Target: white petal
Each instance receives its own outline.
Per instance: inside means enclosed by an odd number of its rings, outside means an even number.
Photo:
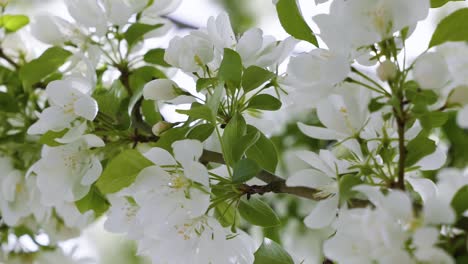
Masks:
[[[196,140],[180,140],[182,141],[177,141],[172,144],[173,152],[174,152],[174,156],[178,162],[179,161],[185,168],[185,166],[189,166],[191,165],[193,161],[198,161],[201,156],[203,152],[203,146],[201,142]]]
[[[75,119],[74,115],[69,113],[65,113],[60,107],[56,106],[52,106],[47,108],[41,113],[37,122],[30,126],[28,130],[28,134],[36,135],[37,134],[43,134],[50,130],[55,131],[60,131],[68,127],[69,127],[70,123]]]
[[[184,172],[186,177],[201,184],[205,186],[209,186],[209,175],[207,170],[205,166],[198,162],[191,162],[190,166],[188,167],[184,167]]]
[[[100,162],[97,158],[94,158],[90,167],[86,172],[81,181],[81,184],[85,186],[88,186],[95,182],[98,179],[102,172],[102,166]]]
[[[177,163],[170,153],[167,151],[161,148],[151,148],[150,150],[145,153],[144,152],[144,156],[155,164],[161,166],[167,165],[172,166],[176,165]]]
[[[415,166],[420,166],[420,170],[427,171],[432,170],[436,170],[440,168],[445,164],[447,157],[446,153],[445,152],[442,148],[438,146],[435,151],[431,154],[427,156],[424,157],[415,164]]]
[[[313,229],[317,229],[325,227],[331,224],[336,217],[338,204],[338,197],[334,195],[334,197],[326,199],[322,201],[317,202],[316,206],[308,216],[303,220],[306,226]]]
[[[468,105],[465,105],[457,114],[457,123],[461,128],[468,129]]]
[[[428,179],[424,178],[408,177],[407,180],[411,185],[415,191],[419,194],[424,202],[428,201],[430,197],[435,197],[435,196],[437,192],[437,188],[434,182]]]
[[[305,169],[307,170],[302,170],[298,172],[297,172],[287,179],[286,184],[293,187],[296,186],[303,186],[313,188],[319,188],[327,185],[333,182],[334,180],[328,176],[323,173],[313,169]]]
[[[438,240],[439,232],[436,228],[430,227],[425,227],[418,229],[415,233],[413,237],[413,242],[417,248],[426,247],[432,247]]]
[[[178,95],[176,92],[175,88],[178,88],[178,86],[174,81],[166,79],[158,79],[150,82],[145,85],[143,91],[143,95],[145,99],[150,100],[171,100],[177,97]]]
[[[92,98],[89,96],[83,96],[74,103],[74,110],[75,114],[84,118],[90,121],[94,120],[98,112],[98,105],[96,101]]]
[[[346,135],[330,129],[321,127],[313,126],[306,125],[302,123],[298,123],[298,126],[302,133],[312,138],[324,140],[335,140],[343,138],[346,138]]]

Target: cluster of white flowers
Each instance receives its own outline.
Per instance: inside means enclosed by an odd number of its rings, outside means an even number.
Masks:
[[[466,170],[451,167],[450,139],[441,128],[455,111],[453,124],[464,137],[468,128],[468,44],[464,42],[447,42],[427,50],[414,58],[406,58],[405,42],[419,22],[427,17],[432,0],[332,0],[329,13],[312,17],[321,32],[317,36],[327,45],[290,56],[301,39],[315,39],[300,15],[296,1],[275,0],[282,25],[292,36],[279,41],[256,27],[236,36],[227,13],[209,18],[206,27],[172,38],[167,49],[144,50],[145,40],[167,34],[172,26],[168,15],[180,5],[181,0],[66,0],[65,4],[73,22],[57,16],[40,15],[33,18],[30,28],[34,38],[70,55],[48,75],[28,79],[27,73],[41,58],[32,61],[8,41],[0,41],[0,58],[8,65],[0,74],[5,86],[0,85],[0,102],[10,107],[8,99],[17,96],[21,110],[0,108],[0,143],[0,170],[0,262],[21,263],[79,263],[56,247],[57,242],[73,237],[103,214],[106,218],[104,226],[107,231],[122,234],[137,242],[138,254],[149,257],[153,263],[265,263],[274,256],[281,263],[292,263],[292,258],[276,244],[270,242],[259,245],[248,231],[251,224],[270,228],[283,222],[287,230],[301,221],[314,236],[315,259],[347,264],[366,263],[455,263],[461,242],[466,247],[466,230],[460,220],[467,220],[463,198],[467,196],[468,175]],[[280,110],[292,120],[291,113],[298,110],[316,116],[314,122],[300,120],[297,125],[301,133],[325,148],[293,151],[304,164],[300,169],[286,163],[280,169],[275,145],[270,138],[272,127],[265,119],[268,112]],[[251,198],[268,192],[292,194],[317,201],[293,222],[279,218],[266,202]],[[6,246],[13,234],[33,236],[45,232],[52,242],[45,246],[36,242],[39,252],[24,254]],[[186,121],[170,123],[158,112],[166,104],[191,104],[191,109],[176,110],[189,117]],[[169,67],[177,68],[195,81],[197,94],[168,78]],[[295,17],[295,27],[285,22],[284,12]],[[12,82],[9,77],[15,68],[19,73]],[[287,1],[292,5],[287,11],[281,10]],[[9,1],[0,1],[1,13]],[[289,173],[285,179],[275,175]],[[266,184],[254,181],[255,175]],[[316,0],[316,5],[329,1]],[[272,198],[274,206],[281,204]]]

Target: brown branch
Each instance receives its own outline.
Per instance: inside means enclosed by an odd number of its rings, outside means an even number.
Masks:
[[[242,185],[239,189],[248,195],[257,194],[263,195],[262,194],[270,192],[277,193],[283,193],[290,194],[309,199],[314,200],[321,200],[327,198],[326,196],[319,196],[318,194],[319,190],[311,188],[305,187],[291,187],[286,185],[286,181],[282,178],[266,171],[261,171],[256,177],[268,185]],[[222,154],[208,150],[204,150],[203,154],[200,160],[202,163],[206,163],[211,162],[221,164],[225,164]]]

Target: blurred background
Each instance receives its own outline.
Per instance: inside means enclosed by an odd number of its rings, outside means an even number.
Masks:
[[[265,34],[272,35],[279,39],[285,39],[288,35],[281,27],[272,0],[184,0],[176,12],[172,13],[169,17],[179,22],[196,28],[203,27],[210,16],[214,16],[224,11],[229,13],[235,33],[239,35],[251,27],[260,27]],[[308,230],[304,227],[301,220],[311,203],[288,197],[280,197],[270,201],[280,214],[284,216],[284,226],[269,230],[249,229],[260,242],[263,234],[277,241],[281,241],[287,250],[298,260],[306,260],[301,263],[316,263],[318,257],[316,253],[320,238],[327,235]],[[86,230],[81,237],[63,243],[63,248],[68,252],[72,252],[77,257],[90,257],[95,260],[91,263],[110,264],[140,264],[149,262],[136,256],[136,246],[122,237],[105,232],[102,227],[104,220],[100,219]],[[324,146],[328,143],[307,138],[300,133],[295,124],[298,120],[311,124],[318,122],[313,113],[301,113],[284,115],[275,112],[275,116],[271,117],[276,123],[277,128],[272,133],[275,142],[283,157],[283,164],[280,175],[287,177],[288,172],[304,165],[290,154],[290,150],[298,148],[316,150]],[[468,5],[464,2],[450,2],[442,8],[431,11],[427,19],[419,24],[417,29],[407,42],[408,54],[410,61],[426,48],[435,26],[439,20],[454,10]],[[12,13],[22,13],[32,16],[39,13],[52,13],[66,18],[70,18],[62,1],[67,0],[13,0],[8,10]],[[311,18],[316,14],[328,12],[329,4],[323,4],[316,6],[313,0],[299,0],[304,17],[314,31],[319,32]],[[186,35],[190,29],[175,27],[168,37],[153,40],[148,45],[155,47],[166,47],[170,39],[175,35]],[[452,156],[461,156],[462,160],[452,160],[452,164],[466,164],[468,157],[468,145],[466,138]],[[187,76],[177,72],[175,78],[179,85],[190,89],[194,87],[193,81]],[[305,44],[300,44],[295,52],[298,53],[313,48]],[[448,131],[454,136],[467,135],[462,131]]]

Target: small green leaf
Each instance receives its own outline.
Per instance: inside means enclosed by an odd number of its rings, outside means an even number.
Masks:
[[[209,107],[205,105],[201,105],[198,103],[193,103],[191,109],[187,110],[183,110],[179,109],[175,111],[179,113],[187,115],[194,120],[198,120],[200,119],[208,121],[214,125],[216,121],[216,117]]]
[[[214,131],[215,127],[211,124],[201,124],[199,125],[194,127],[188,132],[187,137],[189,139],[195,139],[200,141],[203,142],[210,136],[211,136]]]
[[[262,244],[259,248],[254,254],[255,258],[254,264],[294,264],[293,258],[289,255],[287,251],[283,249],[280,245],[273,241],[267,238],[265,238]]]
[[[24,15],[12,15],[8,14],[1,17],[0,18],[0,27],[2,24],[4,28],[9,32],[14,32],[20,29],[29,24],[30,21],[28,17]]]
[[[372,98],[368,106],[369,111],[372,113],[377,111],[384,107],[387,104],[380,102],[380,99],[382,98]]]
[[[135,180],[141,170],[147,167],[154,165],[152,162],[147,159],[139,152],[136,150],[130,149],[124,151],[110,161],[104,170],[101,176],[97,181],[96,185],[103,194],[115,193],[122,189],[131,185]]]
[[[468,202],[467,204],[468,198],[468,185],[465,186],[458,190],[452,199],[451,204],[452,207],[455,211],[458,217],[463,215],[463,214],[467,209],[468,211]]]
[[[242,79],[242,86],[245,92],[248,92],[257,88],[264,83],[270,80],[274,75],[274,73],[264,69],[257,66],[249,66],[244,72]]]
[[[217,85],[218,81],[216,78],[199,78],[196,83],[196,88],[197,92],[199,92],[211,86],[214,87]]]
[[[247,132],[247,128],[245,120],[240,114],[236,114],[229,122],[225,128],[223,134],[222,139],[223,143],[225,150],[224,148],[225,159],[228,165],[232,166],[241,158],[234,154],[234,149],[236,145],[240,140]]]
[[[164,59],[165,54],[165,50],[161,48],[158,48],[150,50],[144,55],[144,61],[150,63],[166,67],[170,67],[170,66]]]
[[[300,9],[296,0],[279,0],[276,6],[277,11],[280,22],[285,31],[295,38],[298,39],[307,41],[314,45],[318,48],[318,43],[316,37],[313,32],[307,24],[302,16]]]
[[[109,203],[104,196],[100,193],[99,189],[94,186],[92,186],[88,194],[80,200],[75,202],[75,204],[78,210],[82,213],[84,213],[90,210],[92,210],[95,212],[95,216],[98,217],[102,215],[107,211],[109,207]]]
[[[68,130],[66,129],[63,130],[58,132],[52,131],[51,130],[42,135],[39,140],[39,143],[45,145],[49,146],[54,147],[62,145],[62,144],[56,141],[55,140],[55,139],[60,138],[64,136]]]
[[[188,127],[175,127],[177,128],[172,128],[166,131],[161,135],[159,139],[154,145],[156,147],[162,148],[172,153],[172,145],[175,141],[182,140],[186,138],[186,135],[189,129]]]
[[[218,71],[218,78],[226,83],[230,89],[234,89],[239,87],[241,82],[242,70],[242,63],[240,55],[236,51],[226,48],[224,50],[224,56]]]
[[[407,150],[406,162],[406,166],[409,167],[413,165],[426,156],[433,153],[436,149],[436,145],[434,141],[428,138],[424,133],[420,133],[418,136],[409,142],[406,148]]]
[[[156,105],[154,101],[152,100],[143,100],[141,108],[143,117],[144,117],[144,121],[150,125],[151,126],[155,125],[158,122],[163,120],[163,119],[159,111],[157,111]]]
[[[420,122],[422,127],[427,130],[434,128],[443,126],[447,121],[449,116],[447,112],[434,111],[432,112],[428,112],[417,118],[421,121]]]
[[[58,47],[51,47],[44,52],[39,58],[33,60],[26,64],[20,69],[19,74],[22,80],[27,86],[31,86],[39,82],[45,78],[49,75],[57,71],[59,67],[63,65],[72,54],[72,53],[62,48]]]
[[[248,150],[247,148],[246,154],[247,158],[251,159],[257,162],[257,164],[265,170],[270,172],[275,173],[278,162],[278,156],[276,148],[273,142],[268,138],[261,132],[253,126],[249,126],[249,130],[251,129],[259,132],[260,136],[256,142]]]
[[[245,220],[254,225],[265,227],[277,226],[281,224],[280,219],[269,205],[257,198],[252,197],[248,200],[241,198],[238,209],[240,214]]]
[[[124,37],[127,42],[129,47],[132,47],[134,44],[143,39],[144,35],[150,32],[163,26],[163,24],[158,24],[152,25],[140,23],[135,23],[130,26],[124,34]]]
[[[465,1],[463,0],[431,0],[430,2],[431,8],[437,8],[441,7],[450,1]]]
[[[360,178],[355,175],[348,174],[341,177],[340,176],[339,187],[339,195],[340,201],[344,202],[353,197],[356,193],[357,192],[352,190],[353,187],[363,183],[363,182]]]
[[[242,183],[246,182],[256,176],[261,170],[261,169],[258,164],[254,161],[249,159],[241,159],[234,167],[234,169],[232,181],[235,183]]]
[[[282,105],[281,101],[279,100],[275,97],[268,94],[260,94],[250,99],[248,106],[248,108],[261,110],[274,111],[280,109]]]
[[[429,46],[429,48],[435,46],[439,45],[446,42],[453,41],[468,41],[468,8],[464,8],[456,11],[452,13],[441,21],[436,28],[436,29],[432,36]]]
[[[19,111],[19,106],[18,108],[17,102],[14,98],[14,97],[9,94],[2,92],[0,92],[0,112],[4,112],[15,113]]]

